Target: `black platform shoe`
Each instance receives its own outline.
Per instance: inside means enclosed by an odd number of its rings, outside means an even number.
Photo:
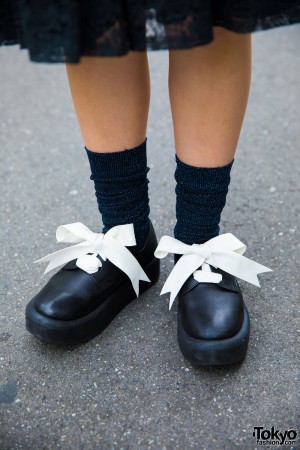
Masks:
[[[183,355],[192,363],[198,365],[223,365],[239,362],[245,358],[247,351],[250,332],[250,321],[248,312],[243,300],[242,292],[235,277],[221,270],[210,267],[211,271],[222,275],[222,281],[217,284],[211,283],[199,282],[190,276],[181,289],[178,295],[178,314],[177,318],[178,342]],[[181,255],[174,255],[175,263]]]
[[[131,279],[118,267],[109,260],[109,256],[100,251],[97,262],[102,266],[92,273],[88,273],[77,266],[76,259],[70,261],[55,274],[44,287],[29,303],[26,308],[26,329],[37,338],[43,341],[54,344],[76,344],[83,343],[93,338],[103,331],[122,309],[137,297],[137,290],[139,295],[146,291],[158,280],[160,268],[160,261],[154,257],[154,251],[157,245],[156,235],[152,223],[151,224],[147,240],[142,250],[137,251],[136,246],[119,248],[123,261],[117,262],[120,267],[124,266],[124,256],[128,250],[138,263],[136,270],[141,267],[150,281],[137,281],[138,288],[134,288]],[[79,243],[74,250],[82,249]],[[70,240],[66,242],[79,242]],[[98,237],[95,233],[90,233]]]
[[[174,268],[165,283],[161,293],[171,292],[170,309],[176,296],[178,296],[178,338],[179,346],[184,356],[192,363],[196,365],[223,365],[236,363],[244,359],[247,352],[250,330],[250,323],[248,311],[244,303],[242,293],[234,273],[246,281],[259,286],[257,274],[272,270],[241,255],[246,251],[246,248],[240,241],[231,234],[227,233],[216,237],[203,244],[188,245],[168,236],[162,237],[154,255],[163,259],[169,252],[174,253]]]

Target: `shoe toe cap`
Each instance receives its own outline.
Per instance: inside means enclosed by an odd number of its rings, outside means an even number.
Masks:
[[[81,317],[82,314],[88,313],[91,308],[94,307],[95,299],[99,298],[99,291],[93,279],[86,273],[79,269],[71,271],[61,270],[51,278],[48,282],[36,296],[32,300],[34,308],[37,312],[51,319],[64,320],[75,320]]]
[[[190,336],[196,339],[214,340],[219,339],[226,339],[238,333],[243,323],[244,310],[242,297],[240,293],[233,292],[224,290],[218,286],[203,286],[194,290],[194,293],[190,292],[180,299],[180,305],[181,315],[183,322],[183,326]]]

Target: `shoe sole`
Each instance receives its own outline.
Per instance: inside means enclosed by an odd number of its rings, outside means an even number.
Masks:
[[[200,366],[212,366],[233,364],[242,361],[246,355],[248,346],[250,331],[250,320],[248,310],[244,304],[244,320],[241,328],[237,334],[229,338],[218,340],[212,340],[196,339],[188,335],[183,327],[181,319],[180,310],[178,313],[178,341],[180,349],[183,354],[192,364]]]
[[[34,307],[34,301],[32,300],[28,303],[25,314],[26,320],[26,329],[34,336],[41,341],[52,344],[61,345],[72,345],[81,344],[86,342],[100,334],[125,307],[137,298],[129,279],[123,283],[97,308],[85,316],[79,319],[66,321],[62,320],[52,319],[39,313]],[[139,297],[152,286],[157,282],[160,272],[160,260],[155,258],[143,268],[151,282],[140,281],[140,290]]]

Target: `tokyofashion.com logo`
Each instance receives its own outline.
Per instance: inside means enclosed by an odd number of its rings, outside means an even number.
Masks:
[[[277,430],[272,426],[270,429],[265,427],[254,427],[253,435],[256,439],[256,444],[261,446],[270,445],[293,445],[296,443],[297,435],[297,429],[290,429],[286,430],[282,429],[281,430]]]

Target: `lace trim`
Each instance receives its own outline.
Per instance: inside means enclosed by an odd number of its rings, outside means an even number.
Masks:
[[[300,23],[300,0],[236,0],[224,0],[220,3],[213,0],[204,2],[200,0],[175,0],[170,3],[162,0],[150,1],[127,0],[123,2],[104,0],[92,0],[75,2],[71,0],[55,0],[50,3],[25,0],[2,0],[0,7],[0,45],[10,45],[19,44],[21,49],[29,49],[30,60],[38,62],[78,62],[81,56],[121,56],[132,50],[138,51],[168,49],[181,49],[207,44],[213,40],[213,26],[221,26],[237,33],[248,33],[296,23]]]

